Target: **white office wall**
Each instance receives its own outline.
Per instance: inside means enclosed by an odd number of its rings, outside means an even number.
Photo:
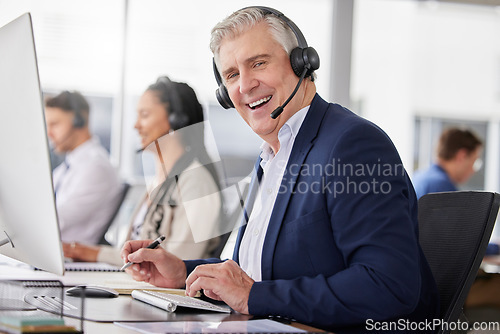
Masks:
[[[412,59],[411,46],[414,41],[414,15],[415,3],[411,1],[370,1],[356,1],[354,16],[353,38],[352,85],[352,98],[355,105],[359,105],[357,111],[363,116],[374,122],[384,129],[393,140],[407,169],[411,165],[413,149],[413,123],[411,107]]]
[[[487,119],[499,113],[500,101],[500,40],[498,36],[500,32],[500,14],[491,7],[477,6],[442,5],[438,6],[418,6],[415,15],[418,31],[415,43],[415,85],[414,106],[420,113],[429,112],[440,114],[452,114],[458,117],[478,119]]]

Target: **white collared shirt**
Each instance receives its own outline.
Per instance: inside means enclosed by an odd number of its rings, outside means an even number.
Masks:
[[[53,170],[53,181],[56,199],[56,204],[62,241],[67,242],[77,241],[88,244],[97,244],[112,214],[116,209],[122,189],[122,184],[117,172],[110,162],[107,152],[99,143],[97,139],[92,138],[66,154],[65,161]]]
[[[261,267],[263,246],[270,219],[286,166],[296,137],[309,109],[309,105],[296,113],[282,126],[278,133],[278,139],[280,143],[280,148],[276,155],[268,143],[264,142],[261,146],[262,151],[260,155],[262,159],[260,164],[263,170],[262,178],[256,196],[255,202],[244,234],[239,249],[239,260],[240,266],[254,281],[262,281],[262,276]]]

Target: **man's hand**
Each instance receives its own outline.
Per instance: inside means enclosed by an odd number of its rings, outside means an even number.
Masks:
[[[250,291],[254,282],[238,265],[238,264],[230,259],[222,263],[202,265],[196,267],[189,276],[186,281],[186,294],[189,296],[195,296],[198,291],[203,290],[206,296],[216,300],[222,300],[237,312],[244,314],[249,314],[248,309],[248,302]]]
[[[133,240],[126,242],[121,251],[121,256],[125,263],[130,262],[135,263],[125,270],[136,280],[143,281],[160,287],[175,288],[183,288],[187,274],[185,265],[182,260],[160,247],[153,249],[145,249],[153,240]]]

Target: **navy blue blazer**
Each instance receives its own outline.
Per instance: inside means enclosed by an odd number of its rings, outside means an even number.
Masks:
[[[365,327],[369,318],[373,321],[397,321],[401,319],[420,321],[436,318],[439,310],[437,289],[431,272],[418,242],[417,201],[413,187],[395,147],[389,138],[380,128],[337,104],[329,104],[316,94],[296,138],[273,210],[265,239],[262,256],[262,281],[254,283],[249,296],[249,313],[256,316],[278,315],[321,328],[331,330],[354,326]],[[245,229],[243,225],[238,236],[233,258],[238,262],[239,245]],[[189,273],[199,263],[215,262],[215,260],[185,261]],[[251,184],[258,184],[257,172]],[[255,190],[251,185],[250,197]]]

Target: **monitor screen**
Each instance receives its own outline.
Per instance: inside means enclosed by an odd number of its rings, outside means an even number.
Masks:
[[[27,13],[0,28],[0,197],[0,240],[3,244],[0,248],[0,253],[38,268],[60,275],[64,275],[64,260],[54,198],[48,141],[46,131],[44,112],[37,65],[31,18],[31,14]]]

